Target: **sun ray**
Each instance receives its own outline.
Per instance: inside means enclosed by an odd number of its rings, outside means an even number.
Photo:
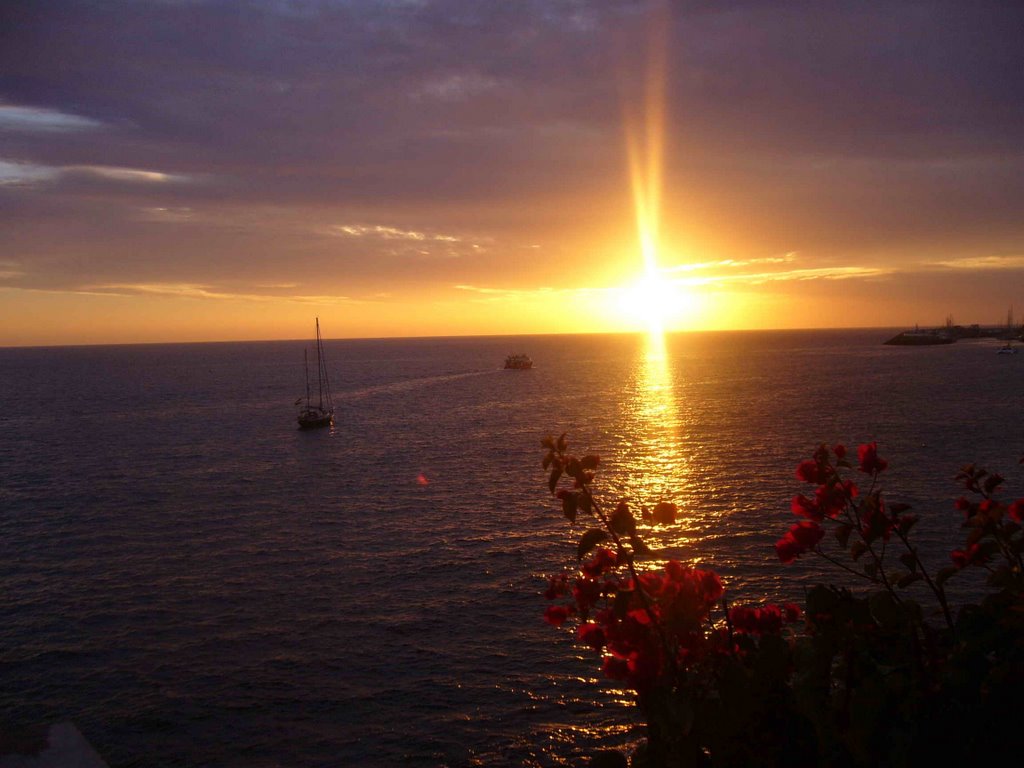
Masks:
[[[627,154],[637,230],[642,260],[642,276],[635,290],[650,292],[639,301],[646,302],[645,316],[651,336],[664,333],[665,309],[663,303],[670,300],[660,271],[662,179],[663,170],[666,52],[667,8],[663,6],[652,17],[640,110],[630,115],[628,107],[624,118]]]

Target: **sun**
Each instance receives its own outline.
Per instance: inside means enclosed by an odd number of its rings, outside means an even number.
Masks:
[[[619,291],[619,309],[625,324],[633,330],[642,330],[656,333],[673,330],[692,325],[698,314],[700,305],[699,299],[686,285],[666,279],[657,269],[650,269],[633,282],[622,287]]]

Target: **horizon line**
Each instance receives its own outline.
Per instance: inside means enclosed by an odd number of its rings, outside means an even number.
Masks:
[[[646,330],[627,331],[586,331],[567,333],[516,333],[494,334],[449,334],[397,336],[344,336],[324,338],[324,341],[404,341],[434,339],[473,339],[534,338],[580,336],[647,336],[650,332]],[[157,341],[92,342],[45,344],[0,344],[0,350],[21,349],[45,349],[177,345],[306,342],[306,338],[268,338],[264,339],[224,339]],[[683,329],[664,331],[664,335],[705,334],[751,334],[760,333],[838,331],[893,331],[904,327],[884,325],[880,326],[848,326],[753,328],[740,329],[732,328],[688,330]],[[959,326],[987,328],[991,326],[977,324]],[[920,326],[928,331],[933,326]],[[933,329],[940,329],[946,326],[938,325]]]

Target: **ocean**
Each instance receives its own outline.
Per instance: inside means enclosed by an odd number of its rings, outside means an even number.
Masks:
[[[627,746],[641,737],[631,697],[602,679],[593,655],[542,620],[546,576],[572,567],[581,526],[571,527],[548,493],[540,440],[566,431],[574,450],[603,456],[595,491],[608,504],[625,498],[636,508],[669,499],[680,506],[680,522],[645,531],[658,559],[674,558],[718,570],[732,602],[800,598],[805,584],[844,577],[812,561],[781,566],[772,546],[793,521],[788,500],[802,489],[793,468],[820,443],[879,441],[890,499],[909,502],[923,517],[917,537],[932,569],[948,564],[948,550],[959,542],[956,470],[974,461],[1006,475],[1009,497],[1023,496],[1024,419],[1020,418],[1024,355],[997,355],[994,339],[927,348],[886,348],[887,330],[670,334],[661,348],[644,336],[549,336],[381,340],[327,340],[324,347],[338,416],[332,430],[298,431],[293,403],[304,392],[303,341],[0,349],[0,723],[74,722],[111,766],[578,766],[598,746]],[[503,358],[516,351],[533,357],[533,371],[502,371]]]

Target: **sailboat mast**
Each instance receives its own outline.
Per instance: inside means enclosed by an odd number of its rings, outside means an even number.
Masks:
[[[304,366],[305,370],[306,392],[306,405],[308,409],[310,397],[310,392],[308,370],[308,349],[304,347]]]
[[[316,322],[317,357],[318,378],[319,396],[319,407],[322,412],[323,409],[323,367],[321,349],[321,342],[318,316]]]

